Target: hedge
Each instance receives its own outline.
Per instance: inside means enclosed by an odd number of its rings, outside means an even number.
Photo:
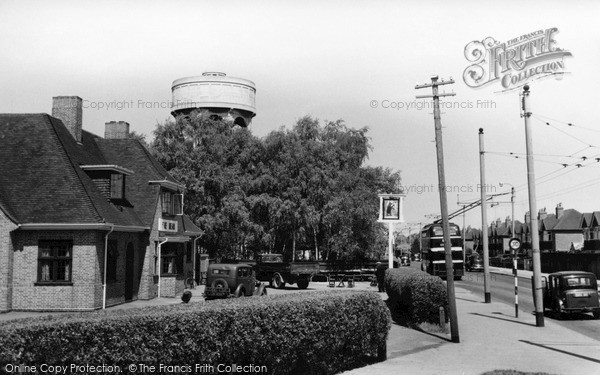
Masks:
[[[416,326],[423,322],[435,323],[439,324],[439,307],[442,306],[447,311],[448,300],[446,287],[443,281],[437,276],[432,276],[427,273],[414,268],[406,267],[401,268],[387,269],[385,276],[385,288],[389,298],[388,303],[394,320],[401,324],[409,326]]]
[[[106,311],[13,321],[0,325],[0,363],[41,364],[101,364],[125,366],[136,363],[186,365],[201,364],[214,367],[216,373],[218,365],[265,366],[268,374],[331,374],[358,367],[374,361],[384,351],[391,322],[389,310],[378,294],[370,292],[350,291],[329,291],[221,300],[137,309]]]

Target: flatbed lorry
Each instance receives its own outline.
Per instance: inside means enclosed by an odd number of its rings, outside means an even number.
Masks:
[[[268,281],[271,287],[279,289],[283,289],[286,284],[297,284],[299,289],[306,289],[312,279],[320,270],[319,262],[313,261],[301,261],[283,262],[283,254],[261,254],[258,258],[255,266],[256,276],[259,281]]]

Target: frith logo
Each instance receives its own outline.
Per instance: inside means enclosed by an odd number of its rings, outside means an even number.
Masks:
[[[473,64],[466,68],[463,74],[464,81],[469,87],[477,88],[498,81],[504,89],[511,89],[519,87],[534,78],[539,78],[550,75],[554,75],[561,79],[564,72],[564,58],[573,54],[556,46],[556,40],[552,38],[558,31],[557,27],[544,30],[539,30],[526,34],[503,43],[497,41],[491,37],[486,38],[481,41],[473,41],[466,46],[464,52],[466,59]]]

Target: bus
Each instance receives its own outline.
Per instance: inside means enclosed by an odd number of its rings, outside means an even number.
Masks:
[[[435,223],[424,226],[421,232],[421,270],[435,276],[439,276],[443,279],[446,279],[446,272],[445,253],[442,223]],[[463,245],[459,226],[449,222],[454,279],[459,280],[464,276],[464,266]]]

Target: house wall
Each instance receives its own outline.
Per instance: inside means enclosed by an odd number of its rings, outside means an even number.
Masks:
[[[6,310],[71,311],[102,309],[103,303],[104,248],[107,231],[19,231],[14,233],[15,245],[12,252],[13,258],[12,292],[11,305]],[[117,260],[116,279],[106,283],[106,307],[126,302],[126,267],[127,260],[126,251],[128,244],[132,244],[133,251],[131,300],[138,300],[142,260],[146,250],[145,234],[124,232],[112,232],[109,236],[109,240],[116,240],[118,253]],[[39,240],[68,240],[73,241],[71,285],[36,285],[38,277]]]
[[[158,219],[162,214],[162,209],[158,200],[159,194],[159,188],[155,186],[157,200],[154,202],[155,206],[155,213],[149,236],[149,240],[147,244],[144,256],[142,259],[142,264],[139,289],[137,298],[145,300],[156,298],[158,295],[158,286],[155,271],[157,259],[157,247],[159,242],[158,223]]]
[[[12,310],[12,283],[11,283],[13,272],[13,248],[11,232],[17,228],[17,225],[15,224],[0,210],[0,312]]]
[[[571,247],[571,243],[583,243],[584,240],[582,232],[574,233],[564,233],[556,232],[554,235],[554,251],[564,251],[568,252]]]
[[[106,305],[107,307],[139,299],[139,292],[141,281],[143,261],[147,250],[146,242],[142,234],[125,232],[117,233],[114,232],[109,235],[109,240],[117,240],[117,250],[118,254],[117,261],[116,280],[107,281],[106,294]],[[126,290],[127,282],[126,278],[127,260],[127,249],[130,243],[132,245],[133,253],[133,261],[131,264],[133,277],[131,297],[128,301],[126,298]],[[100,272],[104,273],[104,243],[98,250],[98,259],[100,259]],[[99,304],[102,305],[102,299],[100,299]]]
[[[101,307],[102,293],[102,285],[98,257],[99,252],[104,250],[103,237],[98,231],[17,231],[15,235],[15,241],[13,265],[13,279],[12,286],[13,290],[12,309],[17,310],[92,310]],[[73,241],[72,268],[72,285],[35,285],[38,277],[38,240],[69,240]]]

